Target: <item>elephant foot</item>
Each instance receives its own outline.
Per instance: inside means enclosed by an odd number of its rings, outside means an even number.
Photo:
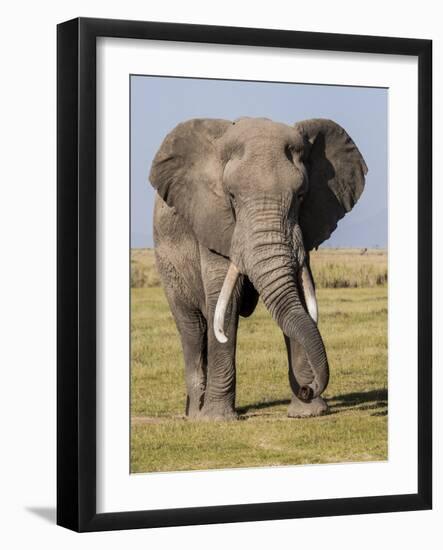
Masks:
[[[315,398],[308,402],[304,402],[293,395],[291,402],[288,408],[288,417],[295,418],[302,418],[318,416],[326,414],[328,412],[329,408],[323,398],[319,397]]]
[[[194,419],[198,419],[201,411],[201,406],[202,398],[200,395],[198,398],[194,397],[192,398],[188,395],[186,400],[186,404],[185,415],[188,419],[192,420]]]
[[[237,420],[238,416],[235,410],[230,405],[226,405],[217,403],[205,403],[203,407],[199,412],[198,417],[199,420],[210,421],[228,421]]]
[[[191,410],[187,410],[185,415],[186,419],[191,420],[197,420],[200,418],[201,412],[201,411],[197,409],[193,409]]]

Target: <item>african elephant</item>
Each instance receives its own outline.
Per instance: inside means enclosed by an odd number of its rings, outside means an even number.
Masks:
[[[327,412],[327,405],[320,396],[328,384],[329,370],[326,352],[317,324],[317,305],[308,252],[328,239],[342,217],[351,210],[363,191],[367,167],[359,150],[344,129],[329,119],[312,119],[296,123],[293,127],[262,118],[242,118],[233,122],[220,119],[194,119],[181,123],[166,136],[152,163],[150,180],[157,193],[154,215],[154,238],[157,264],[167,298],[180,335],[184,355],[187,396],[186,413],[189,418],[235,419],[236,337],[239,315],[248,316],[255,310],[259,295],[283,333],[287,349],[292,396],[288,412],[289,417],[315,416]]]

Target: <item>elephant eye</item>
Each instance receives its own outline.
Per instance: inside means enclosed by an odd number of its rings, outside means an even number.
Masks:
[[[286,145],[285,148],[285,155],[290,162],[292,163],[293,161],[293,151],[291,147],[292,146]]]
[[[306,191],[304,189],[299,191],[298,191],[296,195],[296,198],[299,203],[302,203],[306,195]]]
[[[232,192],[228,192],[228,194],[230,205],[231,210],[234,220],[236,220],[236,202],[234,194]]]

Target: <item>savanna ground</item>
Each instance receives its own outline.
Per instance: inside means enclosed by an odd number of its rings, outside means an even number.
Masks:
[[[250,318],[240,320],[237,356],[237,408],[241,418],[235,422],[191,422],[184,418],[185,397],[184,364],[178,335],[155,269],[153,251],[146,249],[133,250],[131,263],[132,307],[131,330],[131,472],[171,471],[219,468],[387,460],[387,254],[383,250],[335,249],[323,248],[311,255],[311,263],[316,283],[320,317],[319,327],[326,346],[330,367],[330,383],[324,395],[330,407],[330,414],[321,417],[304,419],[288,419],[286,415],[290,394],[288,381],[286,352],[281,332],[261,303]]]

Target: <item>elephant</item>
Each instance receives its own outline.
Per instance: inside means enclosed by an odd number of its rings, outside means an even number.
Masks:
[[[238,418],[235,408],[236,374],[236,341],[239,316],[247,317],[252,314],[260,297],[282,332],[287,349],[289,380],[291,395],[287,416],[297,418],[321,415],[328,411],[328,405],[321,396],[329,382],[329,367],[325,347],[317,325],[318,311],[309,253],[330,237],[340,219],[353,208],[364,189],[367,166],[359,149],[344,129],[330,119],[311,119],[299,122],[291,126],[265,118],[244,117],[233,121],[221,119],[191,119],[177,125],[165,138],[152,162],[149,179],[156,192],[154,211],[154,242],[156,262],[164,290],[180,336],[185,364],[186,401],[185,412],[188,419],[226,420]]]

